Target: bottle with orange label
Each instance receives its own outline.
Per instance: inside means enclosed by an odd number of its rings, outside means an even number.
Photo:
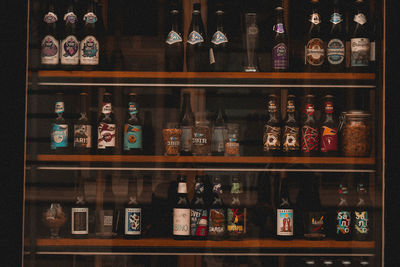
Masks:
[[[136,93],[129,93],[128,108],[128,115],[126,121],[124,125],[123,144],[123,149],[125,154],[141,154],[143,150],[142,139],[142,129],[143,124],[141,119],[139,116],[139,112],[137,106]]]
[[[331,156],[337,154],[338,148],[338,134],[337,136],[338,128],[337,130],[338,125],[337,120],[335,116],[334,110],[333,97],[332,95],[326,95],[324,103],[324,112],[320,127],[320,151],[322,155],[327,155]]]

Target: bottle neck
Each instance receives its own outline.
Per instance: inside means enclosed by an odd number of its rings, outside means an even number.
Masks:
[[[178,24],[179,25],[178,21],[179,17],[179,11],[176,9],[175,9],[171,11],[171,22],[172,22],[171,26],[171,30],[175,32],[179,32],[179,28]]]
[[[221,10],[219,10],[216,12],[217,16],[217,31],[224,32],[223,23],[224,12]]]

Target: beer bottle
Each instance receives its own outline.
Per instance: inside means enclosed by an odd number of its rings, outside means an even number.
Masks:
[[[55,111],[56,117],[53,122],[51,126],[51,134],[50,132],[51,140],[51,150],[55,153],[66,153],[68,148],[68,125],[66,121],[63,116],[64,112],[64,106],[63,93],[60,92],[56,94]]]
[[[186,53],[186,57],[187,71],[193,72],[194,71],[207,71],[209,64],[209,53],[206,42],[207,38],[205,33],[203,24],[201,16],[201,7],[200,3],[193,3],[193,7],[192,18],[190,26],[187,40]]]
[[[323,68],[325,60],[325,45],[323,41],[321,30],[321,26],[322,22],[319,9],[319,0],[310,0],[310,13],[307,24],[307,31],[305,35],[306,38],[305,43],[305,71],[321,71]]]
[[[71,208],[71,236],[74,238],[87,238],[89,233],[89,206],[85,199],[84,188],[84,181],[83,177],[79,177],[77,182],[75,184],[73,204]]]
[[[187,193],[186,175],[178,175],[177,180],[178,184],[177,188],[177,192],[175,204],[173,208],[173,238],[178,240],[189,239],[190,237],[190,205]]]
[[[116,235],[115,228],[115,203],[114,194],[112,190],[112,176],[108,174],[105,178],[105,182],[103,185],[103,197],[102,208],[97,211],[96,222],[96,236],[100,238],[108,238],[112,237]]]
[[[182,18],[180,12],[176,4],[172,6],[170,13],[170,29],[166,38],[165,45],[165,55],[166,71],[183,71],[184,49],[182,29]]]
[[[336,211],[336,240],[350,240],[351,236],[351,215],[348,198],[348,189],[346,185],[342,184],[339,185],[338,195],[339,199],[338,198],[338,203]]]
[[[314,95],[306,95],[306,104],[304,112],[304,117],[303,121],[304,121],[303,125],[301,129],[301,150],[304,155],[314,155],[318,152],[319,144],[319,133],[317,123],[315,118]]]
[[[354,6],[353,17],[350,27],[350,45],[351,53],[350,66],[352,72],[363,72],[368,71],[370,58],[370,33],[367,9],[368,7],[363,0],[355,0]]]
[[[345,34],[344,17],[342,8],[340,0],[333,0],[331,9],[329,25],[330,28],[327,40],[327,46],[326,51],[328,70],[331,72],[343,72],[345,69]]]
[[[229,55],[228,49],[229,43],[226,32],[224,26],[224,19],[225,13],[219,4],[216,13],[216,20],[217,22],[216,29],[212,36],[210,46],[210,56],[209,54],[210,60],[211,70],[216,71],[227,71],[227,60]]]
[[[334,113],[333,96],[329,94],[325,96],[324,111],[322,121],[320,128],[320,135],[321,143],[320,150],[322,155],[336,155],[338,150],[338,142],[337,129],[338,125],[337,120]]]
[[[112,104],[111,93],[105,92],[103,96],[103,104],[100,117],[99,117],[97,131],[97,136],[98,140],[97,145],[97,151],[101,154],[111,154],[115,151],[116,145],[116,124],[112,108]]]
[[[84,24],[82,28],[81,36],[80,49],[80,63],[84,70],[91,70],[98,66],[99,64],[100,48],[100,44],[98,40],[98,30],[96,24],[98,20],[96,13],[96,7],[93,0],[89,0],[87,9],[86,13],[83,18]]]
[[[213,127],[212,138],[212,147],[211,147],[213,156],[214,155],[218,155],[220,156],[224,155],[225,149],[225,144],[224,146],[226,131],[225,121],[224,119],[221,108],[220,107]]]
[[[74,126],[74,150],[79,153],[86,154],[90,153],[92,146],[92,126],[89,120],[89,115],[87,105],[88,95],[85,91],[80,94],[80,117],[76,122]]]
[[[357,185],[357,199],[354,213],[353,214],[353,222],[354,226],[352,230],[353,230],[353,240],[368,240],[370,236],[370,227],[369,223],[371,222],[370,214],[369,210],[371,206],[370,197],[369,199],[367,188],[362,182]]]
[[[141,154],[143,149],[142,142],[143,123],[142,123],[137,106],[136,93],[129,93],[128,108],[128,116],[124,125],[124,135],[123,133],[124,146],[123,144],[124,153],[129,154]]]
[[[130,179],[128,183],[128,198],[124,210],[124,237],[127,239],[133,239],[140,238],[142,234],[142,209],[138,202],[137,197],[137,186],[136,188],[137,180],[135,176],[135,179]]]
[[[208,209],[206,208],[205,195],[204,179],[202,175],[196,175],[195,179],[195,183],[194,194],[191,204],[190,215],[190,234],[192,239],[206,239],[207,235],[208,225]]]
[[[276,22],[274,26],[273,25],[274,36],[272,52],[272,67],[273,71],[287,71],[289,67],[289,53],[288,40],[286,32],[286,28],[284,24],[284,11],[281,5],[281,1],[277,1],[280,3],[276,6],[275,10]]]
[[[43,20],[44,20],[43,31],[41,35],[41,63],[42,67],[47,69],[50,68],[56,68],[59,62],[59,52],[60,50],[59,41],[58,18],[56,12],[55,0],[48,0],[46,13]]]
[[[293,155],[295,153],[299,151],[300,147],[300,137],[298,121],[296,111],[295,95],[288,95],[287,101],[286,112],[286,116],[283,123],[282,140],[282,151],[287,154]]]
[[[225,238],[226,232],[226,209],[223,201],[222,194],[223,193],[222,188],[221,179],[219,176],[215,176],[213,179],[212,200],[210,205],[209,212],[208,235],[208,239],[213,240],[221,240]]]
[[[303,203],[304,211],[304,237],[307,239],[315,239],[319,240],[326,237],[326,233],[325,229],[327,220],[326,216],[326,212],[322,208],[319,193],[317,177],[313,176],[308,176],[302,186],[303,186],[305,194],[305,198]]]
[[[192,138],[194,123],[195,122],[194,115],[191,108],[190,97],[190,93],[186,92],[183,95],[183,103],[181,112],[180,125],[182,131],[180,155],[192,155]]]
[[[63,20],[64,20],[64,29],[61,41],[60,48],[60,52],[61,64],[64,69],[69,69],[76,68],[77,65],[79,65],[79,43],[77,33],[78,21],[74,4],[74,0],[69,0],[66,12],[65,12]]]
[[[246,216],[247,210],[243,203],[242,194],[243,193],[242,186],[239,176],[234,175],[232,179],[231,194],[231,201],[227,209],[227,232],[229,239],[234,240],[239,240],[243,239],[243,238],[246,233],[246,220],[247,220]]]
[[[288,188],[287,177],[281,175],[279,183],[279,195],[278,204],[276,210],[276,219],[277,217],[276,226],[276,235],[277,239],[288,240],[293,239],[294,235],[294,209],[290,201]]]
[[[263,139],[264,153],[269,154],[275,154],[280,151],[281,141],[281,125],[279,117],[280,112],[279,111],[277,97],[275,94],[270,94],[268,97],[268,106],[266,122],[265,121]]]

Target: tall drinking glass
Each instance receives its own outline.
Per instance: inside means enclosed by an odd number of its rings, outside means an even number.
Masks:
[[[246,30],[245,28],[246,48],[247,60],[245,68],[245,72],[257,72],[257,69],[255,61],[255,50],[257,45],[258,39],[258,32],[259,32],[256,20],[256,13],[245,13],[245,24]]]

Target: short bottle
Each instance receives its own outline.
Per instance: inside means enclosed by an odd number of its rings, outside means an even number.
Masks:
[[[139,114],[138,104],[137,99],[136,93],[129,93],[128,102],[128,112],[127,116],[125,120],[123,135],[123,150],[125,154],[143,154],[143,146],[142,142],[143,138],[143,123]]]
[[[196,175],[195,180],[194,196],[191,202],[190,217],[190,233],[191,239],[199,240],[203,240],[207,238],[208,224],[208,210],[206,206],[205,193],[204,177],[201,175]]]
[[[329,94],[325,96],[323,117],[322,118],[320,128],[320,149],[321,155],[326,156],[332,156],[337,155],[338,151],[338,124],[337,119],[335,114],[333,96]]]
[[[92,146],[92,126],[89,118],[88,103],[88,95],[85,91],[80,94],[80,114],[78,119],[74,125],[74,151],[80,154],[89,154],[91,150]]]
[[[59,33],[58,22],[59,19],[56,13],[56,9],[55,0],[48,0],[46,13],[43,18],[43,26],[41,36],[41,67],[48,69],[53,68],[53,69],[57,67],[59,63],[60,53]]]
[[[103,102],[100,116],[99,117],[97,129],[97,150],[99,154],[113,154],[115,150],[116,146],[116,123],[113,112],[112,105],[112,95],[106,91],[103,96]]]
[[[367,188],[362,182],[357,185],[357,199],[353,216],[352,220],[353,224],[353,240],[357,240],[362,241],[370,239],[371,225],[370,227],[371,219],[371,213],[370,211],[371,203]]]
[[[63,116],[64,112],[64,106],[63,93],[60,92],[56,94],[55,110],[56,117],[51,125],[50,133],[51,139],[50,145],[51,151],[58,154],[59,153],[63,154],[67,152],[68,146],[68,140],[69,136],[68,131],[68,124]]]
[[[217,22],[216,29],[212,36],[210,44],[209,56],[210,60],[210,66],[212,71],[227,71],[228,66],[227,62],[229,54],[229,45],[230,45],[224,24],[225,13],[221,5],[219,5],[215,14]]]
[[[276,22],[274,26],[273,25],[274,36],[272,52],[272,71],[287,71],[289,68],[289,45],[284,22],[284,11],[283,7],[279,4],[275,9]],[[279,3],[282,1],[276,1]]]
[[[222,196],[223,193],[222,188],[221,178],[218,176],[214,176],[213,179],[212,200],[209,208],[209,212],[208,235],[208,239],[213,240],[221,240],[225,239],[226,235],[226,208]]]
[[[347,186],[343,184],[339,184],[338,197],[338,202],[336,210],[336,240],[350,240],[351,238],[352,231],[351,230],[351,210],[349,205],[349,201],[348,190]]]
[[[318,154],[319,148],[319,131],[317,123],[315,116],[315,112],[314,95],[306,95],[306,103],[303,115],[303,124],[301,130],[301,150],[303,155],[310,156]]]
[[[78,19],[76,13],[74,2],[73,0],[69,0],[66,11],[63,18],[64,25],[63,32],[61,39],[60,48],[60,61],[63,69],[72,69],[76,68],[79,64],[79,48],[78,31],[77,33],[78,27]]]
[[[280,151],[281,147],[281,131],[280,114],[278,104],[278,98],[274,93],[268,96],[267,106],[268,105],[266,121],[264,126],[263,141],[263,149],[265,154],[276,154]]]
[[[194,127],[195,120],[194,115],[192,111],[190,99],[190,93],[185,92],[183,95],[183,103],[181,111],[180,123],[181,131],[182,129],[181,142],[180,155],[192,155],[192,139]]]
[[[175,204],[173,208],[172,214],[173,234],[173,238],[177,240],[184,240],[190,238],[190,203],[188,198],[187,189],[186,179],[187,179],[185,175],[178,175],[177,180],[178,185],[177,186],[177,191]]]
[[[128,198],[125,204],[124,211],[124,238],[129,239],[136,239],[141,238],[142,234],[142,210],[141,206],[138,202],[137,195],[137,189],[136,185],[137,181],[135,177],[135,179],[130,179],[128,183]]]
[[[182,28],[182,19],[181,12],[176,4],[171,7],[170,14],[170,28],[165,41],[165,55],[166,71],[183,71],[184,52],[184,48]]]
[[[75,185],[74,193],[74,197],[71,209],[71,236],[74,238],[87,238],[89,233],[89,205],[85,199],[84,186],[84,181],[83,177],[79,177],[77,182]]]
[[[288,95],[286,109],[286,114],[285,118],[283,122],[282,131],[282,152],[287,155],[293,155],[297,154],[300,150],[300,131],[299,122],[297,116],[296,108],[295,95]]]
[[[279,195],[278,204],[276,210],[276,238],[283,240],[290,240],[294,238],[294,209],[289,197],[288,184],[287,179],[289,178],[282,176],[279,182]]]
[[[100,44],[98,38],[98,28],[97,21],[98,23],[98,18],[96,10],[96,6],[93,0],[89,0],[86,12],[83,18],[84,23],[81,31],[80,52],[79,56],[81,68],[84,70],[92,70],[96,68],[99,64],[100,52]]]
[[[234,175],[232,179],[231,191],[230,192],[231,197],[231,201],[227,207],[227,234],[230,240],[242,240],[246,234],[247,228],[246,230],[247,224],[247,209],[244,204],[242,184],[238,175]]]

